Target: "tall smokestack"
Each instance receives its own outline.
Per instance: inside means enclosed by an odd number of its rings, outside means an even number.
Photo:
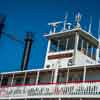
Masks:
[[[0,16],[0,37],[1,39],[2,31],[3,30],[5,23],[4,25],[6,17],[4,16]]]
[[[28,66],[29,58],[31,50],[33,39],[32,40],[33,35],[32,32],[27,32],[26,34],[25,41],[25,45],[24,52],[21,65],[21,70],[27,70]]]

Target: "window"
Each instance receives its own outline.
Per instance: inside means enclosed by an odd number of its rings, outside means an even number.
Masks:
[[[87,52],[87,47],[88,45],[86,40],[84,40],[84,38],[80,36],[79,38],[78,47],[78,51],[79,49],[82,53],[86,54]]]
[[[56,52],[57,51],[58,41],[52,40],[51,41],[50,48],[50,52]]]
[[[87,54],[90,58],[91,56],[91,51],[92,53],[91,49],[92,51],[91,47],[92,48],[91,44],[89,44],[88,49],[88,54]]]
[[[92,43],[83,37],[81,35],[79,38],[78,46],[78,50],[79,50],[83,53],[89,57],[93,58],[94,60],[95,58],[96,51],[96,47],[97,46],[93,45],[93,43]]]
[[[75,42],[75,38],[76,37],[72,36],[68,38],[68,41],[67,50],[71,50],[74,49]]]
[[[8,83],[8,78],[6,77],[4,77],[2,81],[2,85],[7,85]]]
[[[58,51],[64,51],[66,47],[66,39],[60,39],[59,42],[59,47]]]
[[[81,71],[80,72],[76,71],[77,72],[70,72],[69,77],[69,81],[78,81],[83,80],[83,75]]]
[[[93,53],[92,58],[95,59],[96,59],[96,47],[93,47]]]
[[[23,82],[23,78],[16,78],[16,80],[15,84],[22,84]]]
[[[25,83],[25,84],[29,84],[30,82],[30,78],[26,78]]]
[[[59,71],[57,79],[57,82],[66,82],[67,74],[68,73],[64,70],[60,72],[61,71]]]
[[[78,50],[82,50],[80,49],[83,48],[83,40],[81,36],[79,38],[78,46]]]
[[[74,49],[75,37],[76,36],[71,36],[66,38],[64,37],[53,40],[52,38],[50,48],[50,52],[57,52],[66,50],[70,50]]]
[[[46,83],[51,82],[52,74],[51,76],[52,72],[50,71],[51,72],[47,71],[49,72],[40,72],[38,83]]]

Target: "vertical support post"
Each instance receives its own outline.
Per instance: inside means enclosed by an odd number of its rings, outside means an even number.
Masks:
[[[37,74],[36,83],[36,86],[38,84],[39,76],[40,72],[38,70]]]
[[[81,49],[82,47],[83,49],[84,40],[82,39]]]
[[[58,52],[59,50],[59,48],[60,40],[58,40],[57,49]]]
[[[1,78],[0,86],[1,88],[3,78],[3,74],[2,73]]]
[[[88,55],[88,48],[89,44],[87,43],[86,51],[86,55]]]
[[[96,50],[96,63],[99,63],[100,59],[99,56],[100,56],[100,36],[98,35],[98,45]],[[100,25],[99,25],[99,31],[100,31]],[[98,32],[98,33],[100,33]],[[100,23],[99,23],[100,24]]]
[[[93,56],[93,45],[91,48],[91,59]]]
[[[55,69],[54,78],[53,82],[56,83],[57,82],[58,70],[58,69],[59,68]]]
[[[46,68],[48,57],[49,50],[50,48],[51,40],[48,40],[48,44],[46,54],[45,59],[44,68]]]
[[[24,80],[23,81],[23,85],[24,85],[26,80],[27,72],[25,72]]]
[[[67,73],[67,77],[66,81],[68,82],[69,78],[69,69],[68,67]]]
[[[11,87],[13,84],[14,76],[14,72],[12,78],[11,83]]]
[[[99,47],[97,47],[96,52],[96,63],[98,63],[99,59]]]
[[[83,83],[86,79],[86,66],[84,66],[83,77]]]
[[[50,81],[52,84],[54,75],[54,70],[52,70],[51,81]]]
[[[11,82],[11,86],[13,86],[14,74],[14,72],[12,78]],[[8,99],[11,100],[11,98]],[[14,93],[14,90],[13,91]]]
[[[70,39],[66,39],[66,46],[65,50],[67,50],[68,44],[68,40]]]
[[[79,36],[78,32],[76,32],[75,37],[75,44],[74,49],[73,62],[74,66],[76,63],[77,54],[77,50],[78,46]]]
[[[55,33],[56,31],[56,25],[52,25],[53,27],[53,32],[51,33]]]

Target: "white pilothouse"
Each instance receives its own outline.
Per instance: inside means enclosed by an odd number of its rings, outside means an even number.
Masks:
[[[97,39],[89,33],[90,29],[89,28],[89,32],[83,29],[80,24],[81,16],[79,13],[76,17],[76,25],[72,28],[71,23],[67,22],[67,21],[66,17],[64,22],[62,21],[50,23],[49,24],[52,28],[49,34],[44,36],[48,39],[48,43],[47,50],[45,60],[44,67],[43,69],[29,70],[22,71],[6,72],[0,74],[0,99],[11,100],[17,99],[22,100],[99,100],[100,98],[100,64],[98,63],[99,59],[99,43],[98,39]],[[60,32],[56,32],[57,25],[61,24],[64,23],[64,28]]]

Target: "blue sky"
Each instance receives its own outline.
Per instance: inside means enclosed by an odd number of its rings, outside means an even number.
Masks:
[[[84,28],[84,29],[88,29],[88,25],[90,16],[92,16],[93,22],[92,28],[92,32],[96,37],[97,35],[98,25],[98,21],[100,17],[100,0],[0,0],[0,14],[2,14],[6,16],[5,28],[4,31],[9,33],[17,37],[18,39],[23,40],[24,40],[25,34],[28,31],[34,32],[35,37],[34,38],[34,42],[32,47],[32,51],[30,57],[29,65],[28,69],[38,68],[42,68],[44,63],[45,53],[46,55],[47,40],[45,39],[43,35],[48,32],[49,32],[48,22],[63,20],[66,11],[69,14],[68,18],[70,22],[74,22],[75,13],[79,12],[82,14],[83,18],[83,19],[81,22],[81,23]],[[25,46],[21,44],[14,41],[10,39],[4,35],[2,35],[2,36],[0,39],[0,72],[5,71],[11,71],[20,70],[21,61],[24,47]]]

